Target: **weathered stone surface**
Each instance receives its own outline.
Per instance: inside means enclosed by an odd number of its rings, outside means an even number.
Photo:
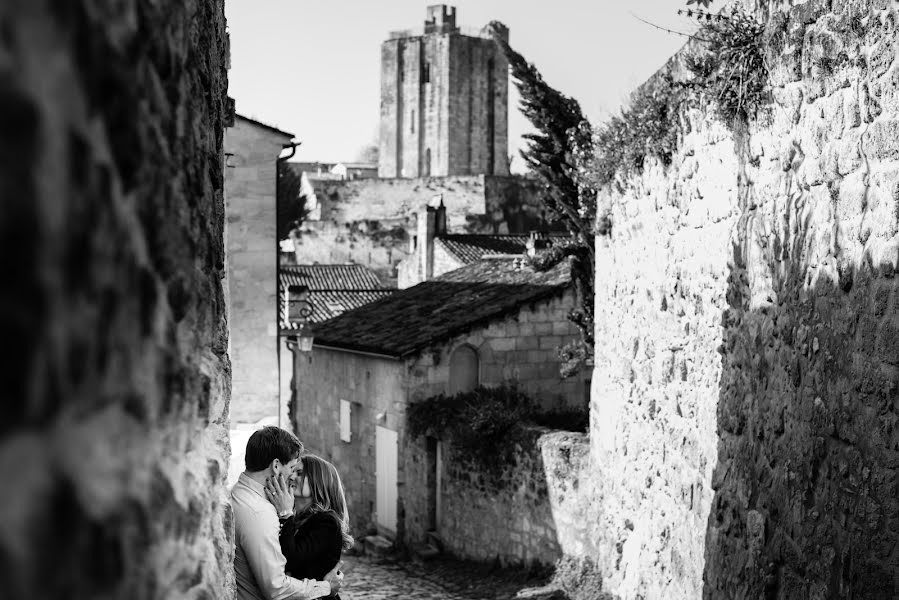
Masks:
[[[806,2],[788,13],[789,23],[802,23],[803,78],[775,91],[776,104],[769,121],[732,134],[695,112],[681,152],[666,172],[650,169],[609,199],[614,227],[610,237],[597,239],[596,318],[598,340],[592,402],[589,477],[597,485],[584,520],[596,544],[583,550],[600,566],[606,590],[622,598],[893,598],[899,596],[897,453],[899,444],[899,347],[897,343],[899,156],[896,151],[897,109],[885,101],[897,67],[895,52],[885,58],[889,68],[858,69],[854,56],[873,52],[894,39],[895,3],[874,10],[867,2]],[[827,43],[850,57],[821,68]],[[853,29],[848,22],[860,14],[868,26]]]
[[[105,3],[16,0],[0,5],[3,37],[0,67],[0,253],[6,280],[0,291],[0,335],[7,349],[0,370],[5,397],[0,404],[0,472],[4,480],[0,527],[3,598],[217,598],[232,595],[230,513],[223,484],[227,451],[227,418],[230,382],[223,288],[222,134],[226,83],[227,45],[222,1]]]
[[[279,397],[278,383],[277,328],[271,313],[277,301],[276,239],[276,161],[284,146],[292,140],[289,134],[238,115],[234,125],[225,131],[224,150],[228,158],[225,173],[225,199],[228,224],[227,248],[228,264],[228,303],[230,319],[230,346],[232,365],[232,387],[231,422],[254,423],[265,417],[279,414],[288,399]]]
[[[379,176],[384,178],[490,174],[506,175],[509,171],[508,144],[508,61],[490,35],[493,25],[476,34],[457,28],[455,8],[437,5],[428,8],[425,29],[393,33],[381,46],[381,79]],[[508,40],[508,30],[500,26],[498,32]]]
[[[525,233],[545,226],[543,209],[538,199],[539,185],[534,178],[515,176],[468,175],[464,176],[323,181],[316,183],[316,198],[320,220],[306,220],[294,238],[296,260],[299,264],[352,262],[365,265],[374,270],[385,284],[392,285],[396,282],[398,263],[409,256],[415,243],[416,227],[415,215],[431,200],[440,195],[447,210],[448,233]]]

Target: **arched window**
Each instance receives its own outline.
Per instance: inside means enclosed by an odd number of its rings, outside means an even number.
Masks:
[[[455,349],[450,357],[448,389],[448,394],[452,395],[473,390],[479,383],[479,358],[476,350],[470,346],[466,345],[462,345]]]
[[[427,147],[425,155],[424,176],[431,176],[431,149]]]

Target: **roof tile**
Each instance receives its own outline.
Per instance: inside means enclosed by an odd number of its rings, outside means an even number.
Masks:
[[[433,344],[515,311],[525,304],[558,294],[570,284],[570,270],[566,261],[545,272],[536,272],[519,259],[483,259],[437,278],[396,292],[390,296],[315,325],[314,332],[317,345],[384,354],[396,357],[406,356]]]

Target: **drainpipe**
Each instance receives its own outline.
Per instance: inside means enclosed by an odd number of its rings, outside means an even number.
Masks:
[[[282,379],[280,353],[281,344],[280,313],[282,298],[278,292],[280,280],[280,244],[279,235],[280,227],[278,205],[278,201],[280,189],[280,172],[281,164],[294,156],[296,149],[302,142],[292,141],[282,146],[282,151],[290,148],[290,153],[284,156],[279,156],[276,160],[276,213],[275,218],[276,224],[275,247],[276,303],[275,309],[276,331],[277,389],[277,404],[278,426],[283,428],[282,418],[281,391]]]

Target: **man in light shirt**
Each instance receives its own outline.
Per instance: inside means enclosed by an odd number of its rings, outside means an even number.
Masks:
[[[234,562],[238,600],[307,600],[337,594],[343,575],[336,569],[328,574],[325,581],[295,579],[285,573],[286,562],[279,543],[279,520],[290,516],[291,510],[279,516],[274,505],[266,498],[265,483],[270,479],[287,480],[291,478],[298,464],[303,447],[296,436],[278,427],[268,426],[253,433],[248,441],[245,460],[246,469],[232,488],[231,497],[234,519],[236,544]]]

